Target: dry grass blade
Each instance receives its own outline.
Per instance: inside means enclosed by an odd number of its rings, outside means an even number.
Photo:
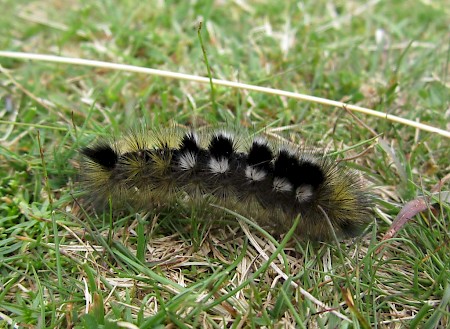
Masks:
[[[450,132],[434,127],[414,121],[406,119],[389,114],[376,111],[366,108],[341,102],[303,94],[264,87],[224,80],[214,79],[186,74],[122,64],[111,63],[94,60],[89,60],[77,58],[72,58],[49,55],[4,51],[0,51],[0,57],[6,57],[20,59],[25,59],[77,65],[81,65],[146,74],[182,80],[185,80],[202,83],[211,83],[218,85],[254,91],[306,101],[340,108],[344,110],[348,110],[362,113],[409,126],[422,130],[439,134],[450,139]]]

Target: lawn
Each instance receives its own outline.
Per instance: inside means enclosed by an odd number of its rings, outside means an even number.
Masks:
[[[450,327],[450,156],[449,61],[450,57],[449,10],[444,1],[236,1],[53,1],[0,0],[3,13],[0,26],[0,328],[435,328]],[[338,242],[320,243],[293,239],[291,234],[273,237],[261,231],[246,218],[206,207],[190,207],[182,204],[145,211],[95,211],[80,183],[80,149],[103,137],[118,136],[144,123],[153,129],[171,126],[205,128],[227,125],[243,133],[261,131],[296,144],[313,145],[337,156],[345,166],[361,171],[375,199],[375,217],[363,236]],[[207,77],[292,93],[280,95],[197,77]],[[64,63],[57,59],[31,58],[34,53],[73,59]],[[378,111],[381,117],[355,111],[359,107]],[[82,59],[99,61],[86,66]],[[162,70],[153,73],[136,67]],[[23,53],[15,57],[2,51]],[[401,210],[403,223],[395,221]],[[169,72],[185,74],[180,79]]]

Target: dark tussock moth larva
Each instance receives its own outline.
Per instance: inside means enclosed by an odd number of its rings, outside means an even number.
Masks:
[[[327,214],[334,231],[340,239],[359,235],[373,217],[372,202],[359,173],[345,168],[324,154],[284,145],[272,145],[263,137],[239,138],[224,130],[209,132],[177,129],[155,130],[143,128],[126,134],[121,140],[103,141],[82,149],[83,159],[81,167],[83,183],[97,203],[128,203],[136,209],[152,209],[155,205],[200,200],[226,207],[254,220],[261,226],[276,234],[288,232],[297,216],[302,216],[296,231],[297,238],[324,241],[331,240],[333,236],[330,226],[323,212]]]

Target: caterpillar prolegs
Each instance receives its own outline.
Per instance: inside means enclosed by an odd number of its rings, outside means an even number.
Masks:
[[[366,189],[360,173],[346,168],[323,153],[273,142],[262,136],[239,137],[225,130],[210,132],[173,128],[158,130],[144,128],[124,135],[120,140],[102,141],[82,149],[83,159],[81,168],[84,185],[91,193],[96,202],[105,203],[109,200],[113,203],[127,203],[137,210],[152,209],[155,205],[193,200],[206,200],[210,203],[226,207],[256,221],[261,226],[276,234],[287,232],[293,224],[296,217],[300,215],[300,222],[296,229],[297,238],[324,241],[332,239],[334,231],[340,239],[359,235],[373,217],[371,195]]]

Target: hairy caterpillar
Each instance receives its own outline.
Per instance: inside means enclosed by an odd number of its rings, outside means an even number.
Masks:
[[[128,203],[136,209],[150,209],[159,204],[172,204],[189,200],[199,200],[224,206],[254,220],[261,226],[274,233],[283,233],[290,229],[296,217],[301,216],[296,232],[297,238],[325,241],[333,237],[332,229],[339,238],[353,237],[361,233],[372,217],[372,204],[370,195],[366,190],[359,173],[345,168],[324,154],[277,143],[273,145],[262,136],[240,138],[225,130],[213,132],[188,130],[173,128],[158,130],[143,128],[124,135],[123,139],[108,141],[104,140],[81,150],[83,157],[81,168],[84,185],[91,192],[95,201],[105,204],[109,199],[114,203]],[[324,214],[329,218],[330,226]]]

